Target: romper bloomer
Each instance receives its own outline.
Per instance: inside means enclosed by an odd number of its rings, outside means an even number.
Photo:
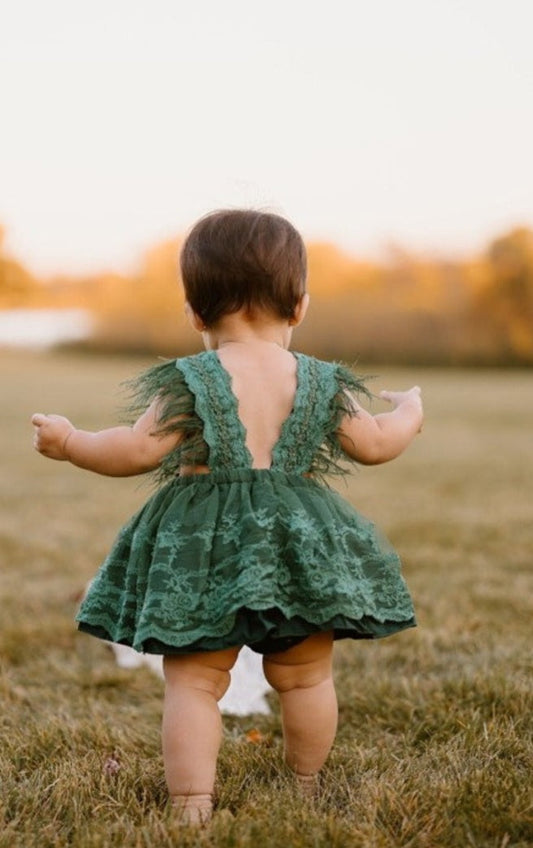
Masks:
[[[411,599],[400,571],[399,557],[375,527],[323,481],[323,474],[347,472],[338,463],[344,456],[335,433],[344,415],[355,414],[348,392],[367,392],[361,380],[343,366],[295,353],[297,361],[297,387],[292,411],[282,426],[269,469],[254,469],[231,380],[215,350],[159,364],[140,375],[133,385],[138,411],[158,398],[159,434],[176,432],[183,436],[177,448],[165,457],[157,473],[162,485],[122,530],[76,615],[80,631],[148,653],[177,654],[246,645],[262,654],[286,649],[315,632],[333,630],[336,638],[379,638],[416,625]],[[180,468],[207,465],[210,473],[180,474]]]

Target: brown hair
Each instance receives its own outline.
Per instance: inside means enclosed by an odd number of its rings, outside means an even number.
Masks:
[[[212,326],[223,316],[245,308],[251,316],[257,308],[269,312],[280,318],[289,319],[293,317],[296,306],[305,292],[307,265],[305,246],[299,233],[287,220],[276,214],[250,210],[222,210],[208,214],[195,224],[182,247],[180,258],[181,273],[186,297],[192,309],[208,327]]]

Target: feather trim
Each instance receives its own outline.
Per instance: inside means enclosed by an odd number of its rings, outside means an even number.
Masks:
[[[156,400],[157,410],[156,427],[152,434],[161,436],[172,434],[180,435],[181,439],[177,447],[164,457],[160,465],[152,474],[155,484],[161,484],[176,476],[181,466],[206,465],[208,460],[208,448],[203,437],[203,422],[195,411],[195,399],[187,384],[184,376],[178,366],[179,360],[170,360],[154,366],[124,384],[131,399],[124,410],[129,421],[134,421]]]
[[[189,388],[184,375],[179,366],[180,360],[174,359],[157,364],[124,384],[130,399],[124,410],[129,423],[135,421],[153,402],[157,400],[157,417],[154,435],[176,434],[180,436],[180,441],[176,448],[167,454],[152,475],[155,485],[161,485],[178,475],[181,466],[209,465],[209,449],[203,437],[204,423],[195,410],[195,397]],[[345,365],[338,363],[328,363],[328,378],[331,382],[327,388],[321,385],[317,403],[322,404],[329,395],[329,413],[323,421],[323,440],[312,461],[308,472],[325,483],[328,476],[347,474],[347,466],[357,466],[356,462],[343,451],[338,438],[338,431],[344,416],[357,414],[352,395],[362,395],[372,399],[372,394],[365,385],[365,378],[356,375]]]
[[[371,400],[373,395],[364,383],[370,378],[356,375],[349,367],[341,363],[332,363],[334,367],[333,376],[334,382],[329,409],[330,413],[326,423],[324,440],[313,460],[310,473],[325,482],[325,477],[346,475],[348,468],[358,466],[356,461],[343,451],[338,436],[339,429],[344,416],[357,416],[357,409],[354,403],[353,395],[358,396],[362,395]]]

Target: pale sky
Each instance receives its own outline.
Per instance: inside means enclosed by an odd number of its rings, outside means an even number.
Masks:
[[[359,255],[373,256],[393,241],[411,249],[453,254],[481,249],[489,239],[516,224],[533,225],[533,0],[268,0],[83,0],[14,0],[3,5],[0,26],[0,221],[7,230],[7,249],[38,274],[132,269],[147,248],[186,229],[199,215],[219,206],[262,206],[287,215],[307,238],[331,240]]]

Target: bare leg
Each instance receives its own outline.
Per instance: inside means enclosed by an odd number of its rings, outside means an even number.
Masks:
[[[184,821],[191,823],[201,823],[209,820],[212,809],[212,796],[215,780],[216,764],[222,736],[222,724],[217,702],[225,694],[230,682],[230,671],[236,660],[240,648],[232,648],[221,651],[164,657],[165,693],[162,734],[164,766],[167,784],[172,803],[179,809]]]
[[[332,659],[333,633],[326,632],[312,635],[298,645],[286,651],[268,655],[264,659],[264,669],[267,680],[279,694],[282,716],[286,762],[299,778],[303,791],[310,794],[314,791],[317,774],[327,758],[335,737],[337,725],[337,701],[332,676]]]

